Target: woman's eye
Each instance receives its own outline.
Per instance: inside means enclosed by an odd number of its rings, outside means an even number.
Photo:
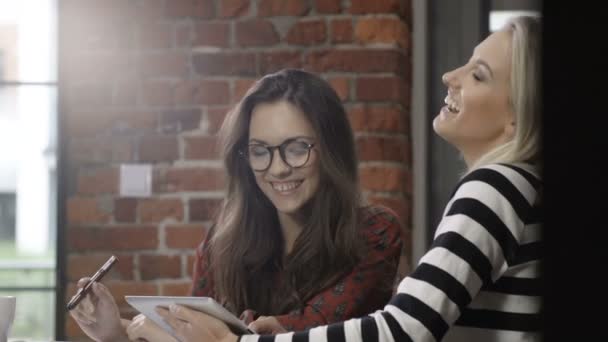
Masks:
[[[268,153],[267,149],[266,149],[262,147],[251,147],[249,151],[250,155],[255,156],[262,156]]]
[[[292,142],[287,146],[286,150],[288,153],[297,154],[304,154],[308,152],[308,144],[301,142]]]

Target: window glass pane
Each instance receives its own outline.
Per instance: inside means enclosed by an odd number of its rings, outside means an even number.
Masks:
[[[0,295],[11,295],[17,298],[16,317],[8,340],[44,341],[54,340],[55,328],[56,264],[56,175],[57,119],[56,106],[57,53],[56,24],[57,0],[0,0]]]
[[[55,295],[54,290],[49,290],[45,291],[23,291],[15,293],[14,291],[0,291],[0,295],[9,295],[17,297],[14,323],[9,336],[9,341],[16,341],[20,340],[29,341],[55,341],[54,337]]]
[[[56,0],[0,0],[0,81],[35,82],[55,82],[57,78],[56,63]]]
[[[2,218],[4,232],[0,234],[0,240],[7,241],[12,240],[15,245],[13,257],[42,257],[54,259],[54,229],[55,215],[49,202],[54,202],[54,193],[56,158],[56,88],[49,86],[28,86],[6,87],[0,86],[0,112],[4,113],[0,118],[0,198],[6,198],[0,207],[14,210],[14,227],[6,227],[8,218]],[[9,197],[14,199],[13,208],[9,204]]]
[[[54,339],[54,317],[56,233],[56,207],[55,203],[56,189],[56,90],[54,86],[36,85],[0,86],[0,161],[0,293],[17,297],[17,308],[14,328],[10,336],[29,340]]]

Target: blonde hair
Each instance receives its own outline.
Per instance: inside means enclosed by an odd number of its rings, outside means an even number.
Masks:
[[[512,32],[512,50],[510,83],[510,100],[515,116],[515,133],[513,139],[493,149],[482,156],[467,171],[492,163],[508,163],[527,162],[540,167],[541,141],[541,84],[540,80],[541,62],[541,24],[539,18],[530,16],[520,16],[510,20],[504,28]]]

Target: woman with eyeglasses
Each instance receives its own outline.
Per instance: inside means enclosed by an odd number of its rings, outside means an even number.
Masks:
[[[216,221],[197,251],[191,295],[212,297],[246,321],[254,331],[270,333],[287,330],[301,330],[365,315],[381,309],[391,296],[402,246],[399,221],[393,212],[381,206],[364,204],[358,186],[358,169],[354,138],[347,116],[338,96],[326,81],[306,71],[288,69],[264,77],[257,81],[238,104],[227,116],[220,131],[222,154],[227,175],[227,194]],[[97,285],[89,299],[98,305],[82,304],[71,313],[83,330],[93,339],[119,341],[127,338],[153,341],[169,341],[174,339],[143,316],[137,316],[126,329],[121,329],[119,317],[111,296],[102,283]]]
[[[378,342],[409,341],[482,342],[541,341],[541,276],[540,269],[542,242],[541,230],[542,218],[541,208],[542,182],[539,177],[541,162],[540,128],[541,116],[539,90],[541,31],[540,20],[533,17],[516,17],[502,29],[491,34],[475,48],[469,61],[462,66],[443,75],[443,81],[447,89],[445,105],[432,122],[435,132],[456,147],[462,154],[468,169],[454,190],[435,233],[433,244],[410,275],[402,280],[396,293],[381,311],[359,318],[302,331],[276,335],[233,335],[220,320],[176,304],[168,311],[158,307],[158,312],[171,327],[182,342],[265,342],[269,341]]]

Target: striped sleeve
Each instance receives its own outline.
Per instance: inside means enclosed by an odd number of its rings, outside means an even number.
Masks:
[[[520,170],[502,165],[492,165],[472,171],[458,185],[446,208],[445,213],[437,229],[433,243],[412,274],[402,280],[396,293],[384,309],[362,318],[296,333],[287,338],[282,335],[260,337],[259,341],[380,341],[441,341],[482,288],[494,283],[512,264],[516,263],[525,225],[536,219],[533,209],[538,190],[535,182],[526,179],[527,175]],[[242,336],[241,341],[258,341],[258,336]]]

